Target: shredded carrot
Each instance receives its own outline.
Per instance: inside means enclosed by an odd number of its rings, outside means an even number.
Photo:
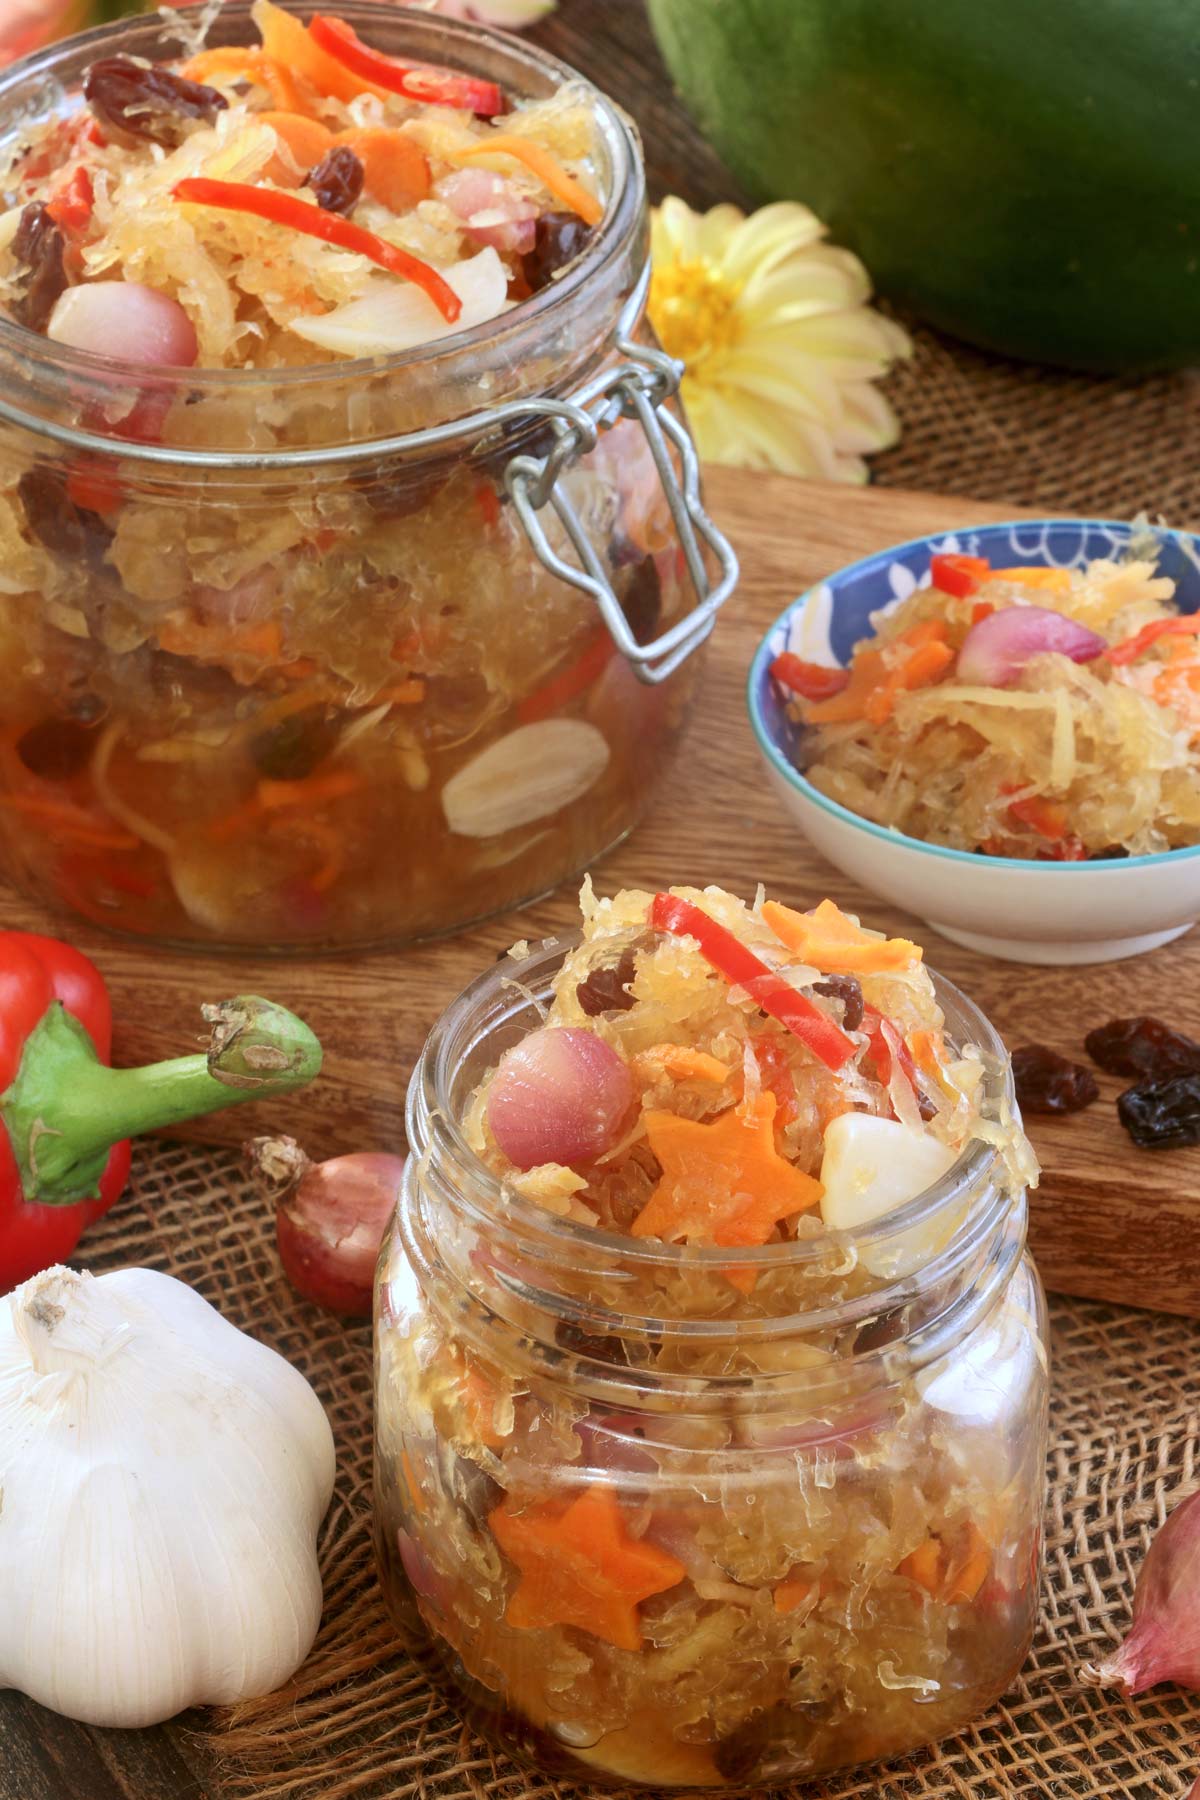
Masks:
[[[489,1526],[503,1553],[520,1571],[520,1582],[507,1603],[505,1622],[519,1629],[537,1629],[559,1624],[571,1626],[622,1649],[636,1652],[643,1643],[638,1608],[641,1601],[677,1586],[686,1574],[684,1565],[666,1551],[631,1534],[613,1488],[597,1483],[567,1504],[555,1499],[522,1508],[510,1497],[489,1516]]]
[[[850,680],[842,692],[828,699],[810,704],[804,710],[804,721],[811,723],[834,723],[855,721],[863,717],[869,696],[875,691],[884,675],[886,667],[882,651],[874,648],[864,648],[857,652],[850,667]]]
[[[773,1591],[774,1610],[779,1615],[786,1616],[805,1604],[820,1588],[820,1581],[804,1575],[792,1575],[777,1584]]]
[[[423,1517],[429,1509],[407,1450],[401,1450],[400,1461],[410,1501],[415,1512]]]
[[[263,51],[267,57],[308,82],[320,93],[349,103],[365,93],[386,99],[385,91],[362,77],[354,74],[315,43],[306,25],[298,18],[268,0],[256,0],[253,16],[261,34]]]
[[[350,148],[363,164],[365,188],[371,197],[397,214],[406,212],[428,197],[432,185],[428,160],[414,141],[399,129],[383,127],[349,129],[339,134],[336,142]]]
[[[550,152],[526,138],[508,133],[499,133],[467,147],[447,151],[448,160],[471,163],[497,155],[507,155],[522,163],[558,199],[591,226],[598,224],[603,215],[603,205],[563,168]]]
[[[134,834],[122,830],[106,818],[88,812],[67,802],[30,794],[9,793],[0,795],[0,804],[22,814],[44,821],[52,831],[60,832],[77,844],[95,849],[130,850],[139,848],[139,840]]]
[[[884,724],[891,716],[897,694],[933,684],[954,663],[955,654],[948,644],[934,640],[920,642],[902,662],[890,668],[880,686],[867,698],[863,713],[869,722],[878,726]],[[928,625],[941,622],[927,620]]]
[[[870,935],[843,913],[832,900],[825,899],[811,913],[802,913],[772,900],[763,904],[762,919],[781,942],[824,973],[880,973],[900,971],[923,957],[923,948],[904,938],[879,939]]]
[[[774,1136],[775,1096],[765,1091],[750,1108],[729,1108],[710,1122],[696,1122],[665,1111],[650,1110],[643,1116],[648,1142],[662,1169],[660,1181],[631,1228],[634,1237],[656,1236],[668,1241],[683,1240],[729,1247],[749,1247],[766,1243],[778,1221],[812,1208],[821,1200],[822,1185],[777,1154]]]
[[[412,677],[381,690],[377,697],[377,702],[404,706],[421,704],[425,697],[426,687],[425,681],[418,677]]]
[[[1200,611],[1152,621],[1128,638],[1110,646],[1104,654],[1109,662],[1119,666],[1131,663],[1163,637],[1184,636],[1200,633]]]
[[[987,1542],[973,1521],[968,1521],[963,1533],[963,1540],[950,1560],[943,1585],[942,1596],[950,1604],[974,1601],[982,1587],[991,1567],[991,1552]]]
[[[943,1567],[943,1547],[937,1537],[930,1537],[902,1560],[898,1567],[898,1573],[914,1581],[932,1596],[936,1597],[941,1586]]]
[[[724,1084],[729,1078],[732,1070],[716,1057],[690,1047],[671,1043],[662,1043],[640,1052],[631,1059],[631,1069],[639,1079],[655,1080],[664,1072],[677,1081],[700,1081]]]
[[[1069,592],[1072,585],[1071,573],[1067,569],[1038,566],[1017,566],[992,570],[990,578],[1016,582],[1030,588],[1060,594]]]
[[[180,72],[188,79],[203,83],[222,78],[242,78],[267,89],[278,108],[288,114],[312,116],[312,108],[302,95],[285,60],[277,60],[260,49],[224,46],[202,51],[180,66]]]
[[[334,770],[321,774],[317,774],[298,780],[260,780],[257,787],[257,799],[262,810],[268,812],[296,806],[310,807],[341,798],[363,786],[363,776],[350,770]]]

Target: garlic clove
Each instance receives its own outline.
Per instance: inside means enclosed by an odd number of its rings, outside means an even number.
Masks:
[[[581,721],[559,719],[522,726],[485,749],[449,779],[442,790],[442,808],[451,832],[476,839],[491,838],[554,813],[589,791],[611,760],[608,744],[596,726]]]
[[[269,1692],[291,1676],[311,1647],[322,1607],[315,1535],[332,1493],[335,1454],[325,1413],[305,1379],[274,1352],[240,1332],[186,1285],[155,1271],[134,1268],[96,1277],[56,1266],[0,1299],[0,1557],[4,1588],[0,1617],[0,1688],[13,1687],[66,1716],[101,1726],[137,1727],[157,1723],[194,1704],[225,1704]]]
[[[958,1154],[932,1136],[899,1122],[853,1111],[833,1119],[826,1130],[824,1154],[819,1178],[822,1184],[821,1215],[828,1229],[850,1231],[872,1224],[906,1204],[943,1177],[956,1162]],[[913,1272],[947,1243],[959,1219],[940,1217],[917,1226],[890,1241],[861,1248],[861,1263],[874,1274],[891,1277]]]

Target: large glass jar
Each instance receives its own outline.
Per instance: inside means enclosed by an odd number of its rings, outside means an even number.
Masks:
[[[505,1748],[547,1771],[661,1789],[771,1785],[897,1754],[960,1729],[1004,1692],[1025,1659],[1035,1620],[1041,1556],[1047,1376],[1041,1284],[1025,1249],[1026,1208],[990,1143],[975,1140],[940,1184],[872,1227],[741,1251],[675,1247],[578,1226],[504,1190],[472,1154],[457,1124],[486,1069],[539,1019],[565,946],[553,943],[478,980],[446,1013],[429,1040],[409,1090],[410,1157],[398,1214],[381,1256],[376,1305],[376,1517],[381,1576],[400,1632],[455,1682],[465,1714]],[[947,983],[937,983],[949,1038],[981,1047],[987,1069],[984,1120],[1004,1118],[1013,1098],[1008,1060],[985,1018]]]
[[[388,943],[446,930],[546,890],[623,836],[642,810],[684,721],[704,640],[737,566],[701,510],[693,452],[672,400],[681,371],[656,349],[644,317],[648,247],[643,169],[633,128],[599,93],[589,90],[599,121],[607,210],[584,253],[545,289],[492,322],[400,356],[267,371],[138,372],[51,342],[0,317],[0,834],[7,873],[24,891],[122,931],[162,939],[275,948]],[[542,98],[579,77],[523,43],[407,7],[386,10],[353,2],[338,13],[385,51],[494,78],[512,96]],[[27,122],[69,102],[91,62],[118,52],[153,59],[179,55],[178,26],[158,15],[126,20],[43,53],[0,77],[0,162]],[[253,41],[245,0],[233,0],[211,22],[210,44]]]

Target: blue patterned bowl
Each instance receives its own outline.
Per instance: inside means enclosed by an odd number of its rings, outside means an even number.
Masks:
[[[817,791],[796,768],[800,736],[768,668],[785,649],[829,667],[848,664],[855,643],[872,634],[871,615],[928,584],[931,557],[944,552],[984,556],[995,566],[1078,567],[1096,558],[1124,554],[1136,530],[1122,523],[1061,519],[1005,523],[916,538],[846,567],[793,602],[769,630],[754,657],[747,686],[750,721],[773,784],[804,833],[831,863],[864,886],[911,911],[952,941],[1009,960],[1048,964],[1100,962],[1140,954],[1183,934],[1200,918],[1200,847],[1122,859],[1067,864],[989,857],[926,843],[867,820]],[[1156,529],[1160,572],[1174,580],[1181,610],[1200,609],[1200,539],[1192,534]]]

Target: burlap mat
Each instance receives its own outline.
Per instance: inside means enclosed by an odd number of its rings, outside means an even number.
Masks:
[[[190,1282],[237,1324],[277,1349],[310,1378],[328,1409],[338,1442],[340,1477],[322,1535],[326,1618],[313,1655],[289,1689],[210,1724],[223,1800],[567,1800],[580,1791],[528,1775],[494,1756],[456,1717],[452,1698],[435,1689],[393,1646],[374,1578],[370,1546],[370,1335],[367,1326],[344,1326],[293,1295],[276,1262],[270,1213],[248,1190],[233,1153],[193,1147],[138,1147],[132,1191],[87,1239],[80,1260],[95,1270],[135,1264],[154,1266]],[[1200,1765],[1200,1698],[1168,1687],[1132,1703],[1075,1687],[1074,1670],[1116,1640],[1126,1625],[1133,1578],[1153,1529],[1173,1504],[1200,1486],[1200,1325],[1169,1317],[1060,1299],[1053,1304],[1055,1378],[1049,1465],[1048,1570],[1040,1631],[1028,1667],[1004,1701],[968,1732],[929,1753],[802,1790],[812,1800],[886,1795],[910,1800],[985,1800],[1030,1795],[1072,1796],[1074,1800],[1169,1800],[1186,1792]]]
[[[1200,373],[1097,379],[1013,363],[952,343],[906,321],[914,337],[915,356],[897,368],[886,387],[903,425],[899,445],[871,461],[874,481],[1057,512],[1126,519],[1142,510],[1191,529],[1200,525]]]

